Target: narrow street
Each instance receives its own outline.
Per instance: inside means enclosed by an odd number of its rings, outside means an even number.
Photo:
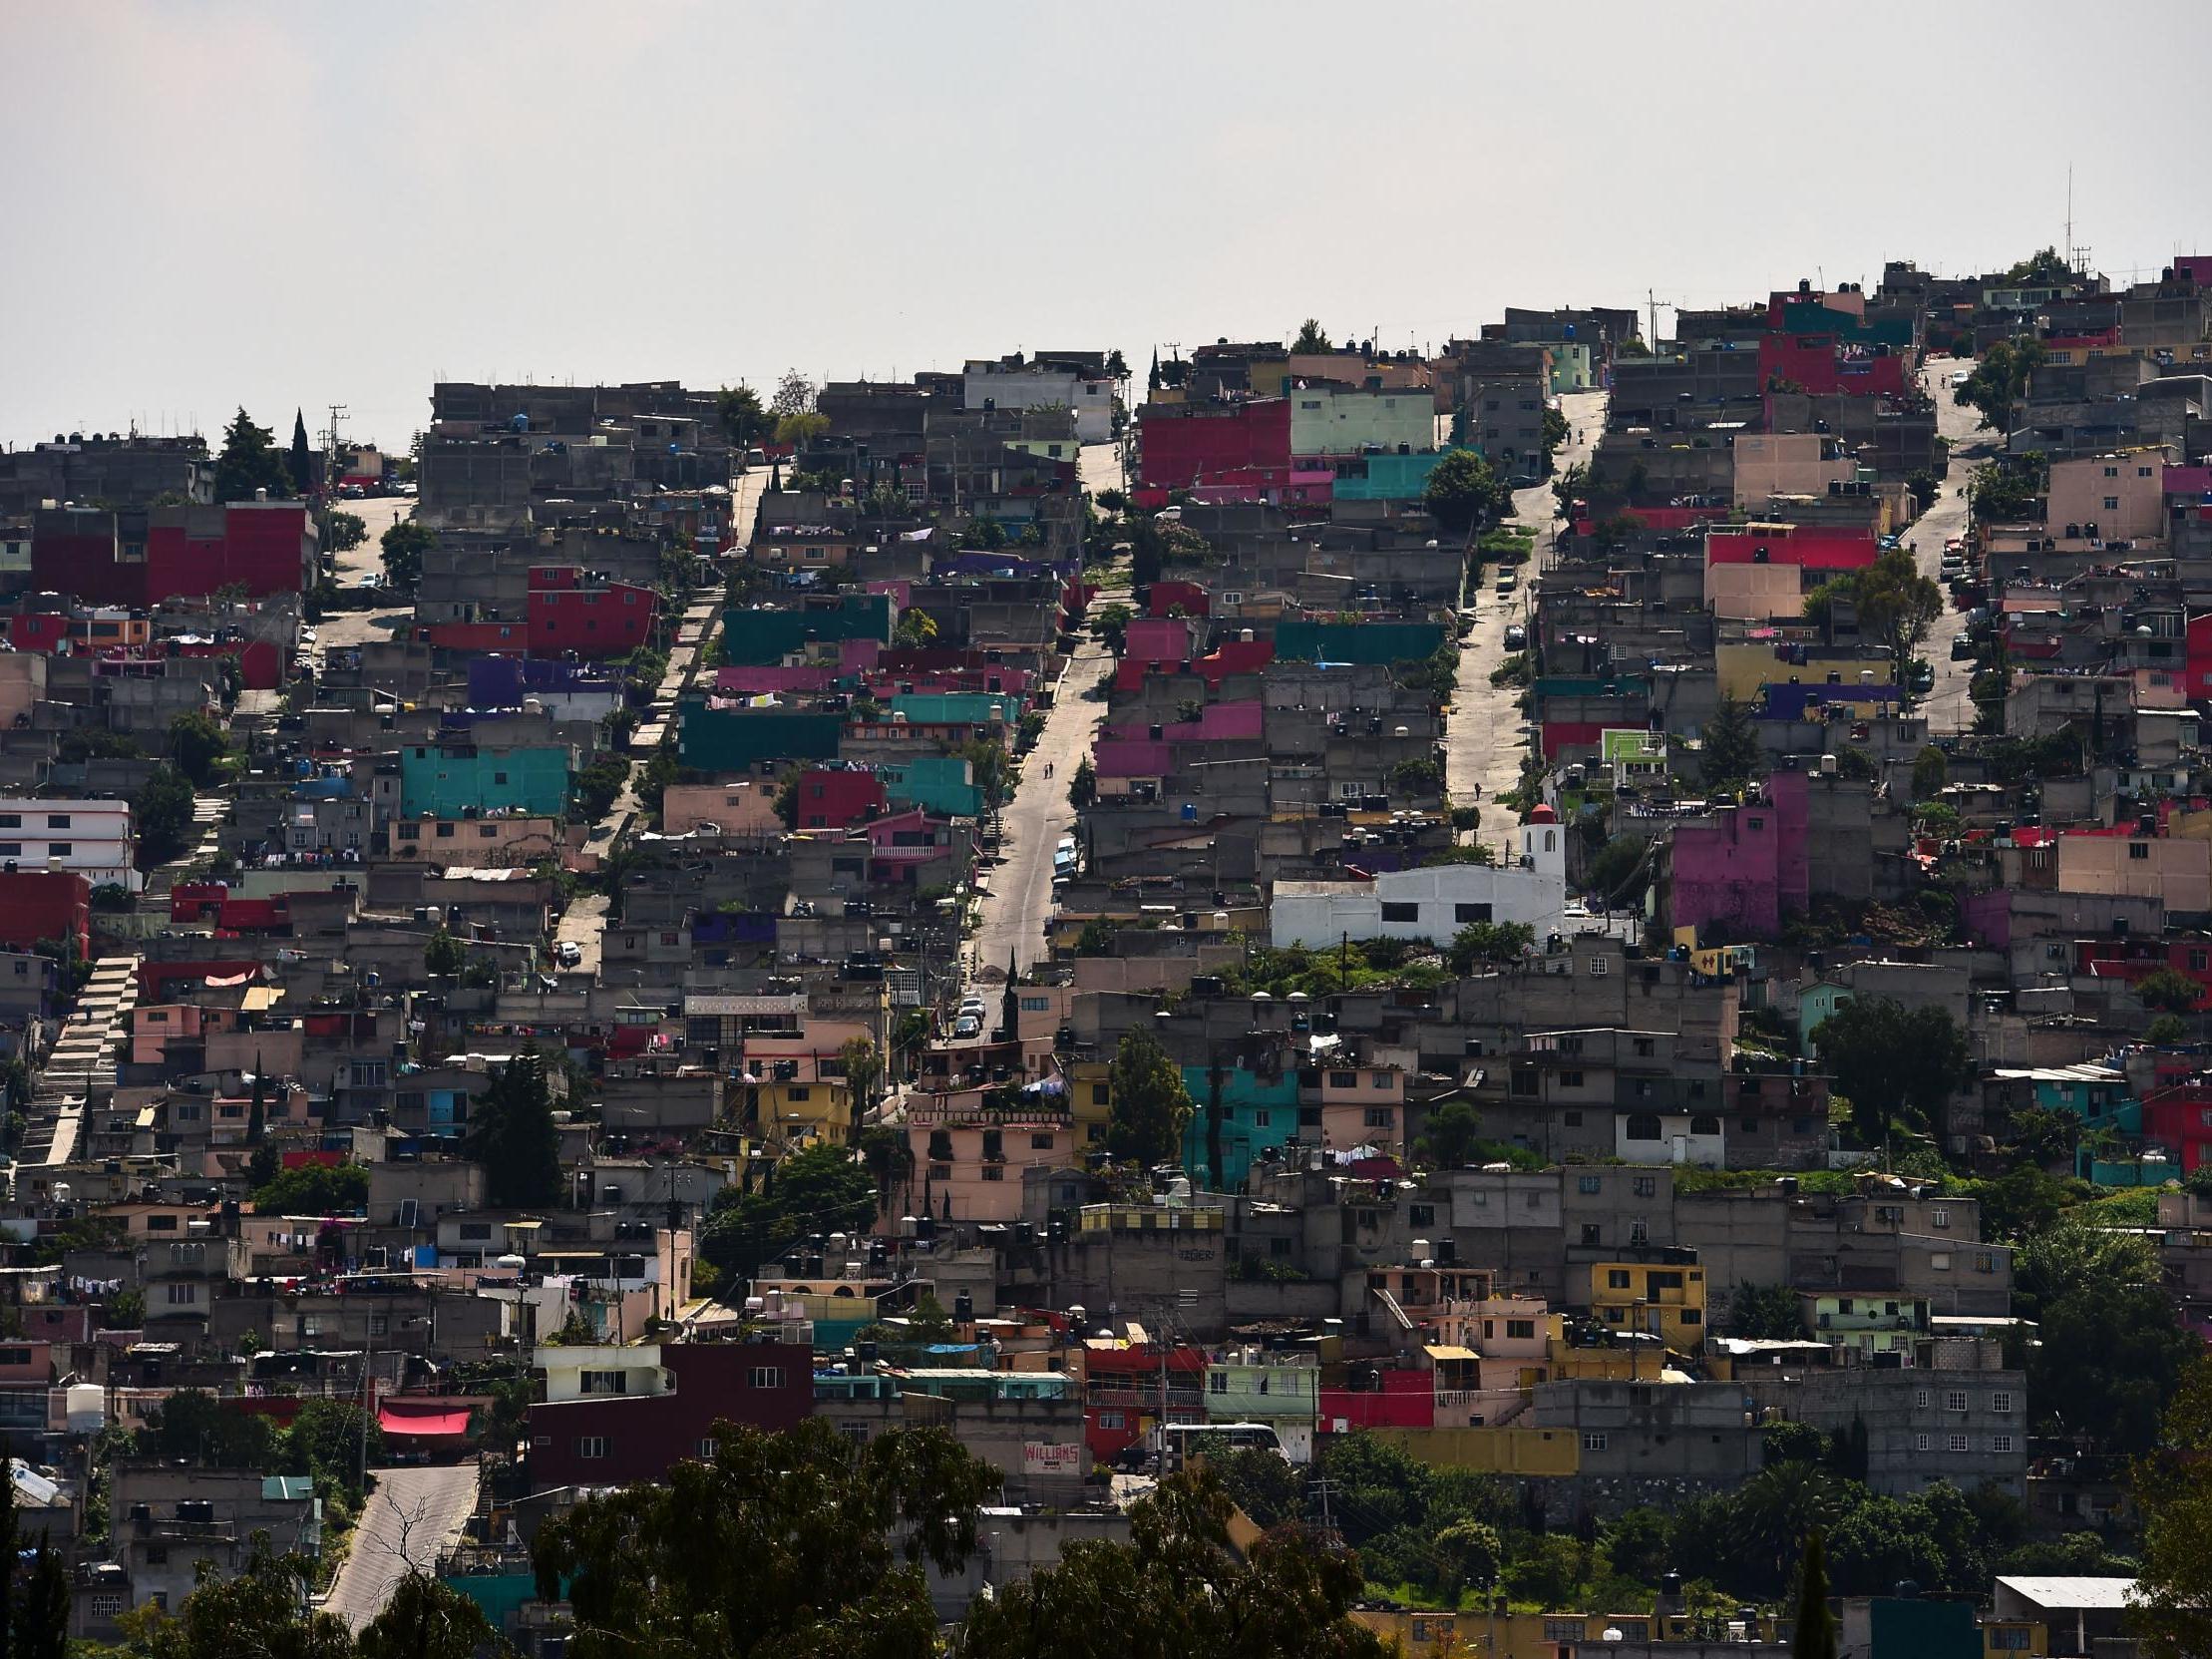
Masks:
[[[1067,792],[1079,762],[1090,754],[1107,705],[1088,695],[1111,671],[1114,659],[1098,638],[1086,633],[1080,639],[1036,746],[1024,760],[1014,798],[1001,810],[1001,863],[994,869],[971,950],[972,971],[987,966],[1003,972],[1010,955],[1024,970],[1042,955],[1042,927],[1052,908],[1053,851],[1059,839],[1072,830],[1076,814]]]
[[[1550,480],[1515,493],[1516,524],[1537,530],[1534,548],[1510,598],[1501,599],[1493,592],[1498,566],[1483,565],[1479,581],[1471,581],[1467,604],[1477,612],[1477,622],[1460,646],[1458,682],[1446,721],[1446,791],[1454,805],[1478,805],[1482,819],[1473,840],[1502,850],[1509,849],[1516,817],[1495,803],[1498,796],[1517,787],[1528,738],[1517,704],[1521,687],[1491,685],[1490,677],[1510,653],[1504,642],[1509,623],[1528,625],[1533,608],[1532,585],[1552,555],[1558,524]],[[1560,401],[1571,435],[1554,460],[1558,473],[1587,461],[1604,426],[1606,394],[1598,391],[1566,395]]]
[[[1950,441],[1949,464],[1937,502],[1905,534],[1917,548],[1918,568],[1924,576],[1938,581],[1945,540],[1965,534],[1969,507],[1963,492],[1974,469],[1995,454],[1997,438],[1993,432],[1977,429],[1978,411],[1954,403],[1950,375],[1972,363],[1945,357],[1930,358],[1921,377],[1936,406],[1939,433]],[[1953,641],[1965,631],[1966,615],[1953,606],[1946,591],[1946,609],[1921,650],[1935,671],[1935,689],[1916,706],[1929,718],[1931,732],[1942,737],[1969,731],[1977,713],[1968,693],[1975,662],[1952,658]]]
[[[401,1578],[412,1568],[433,1572],[440,1554],[452,1546],[477,1504],[479,1470],[474,1459],[459,1464],[393,1467],[371,1470],[376,1486],[365,1505],[347,1554],[323,1608],[338,1617],[356,1634],[383,1609]]]

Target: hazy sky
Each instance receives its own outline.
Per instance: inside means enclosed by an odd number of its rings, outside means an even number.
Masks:
[[[2070,160],[2077,238],[2115,275],[2212,244],[2207,103],[2167,73],[2212,64],[2212,9],[2198,4],[1745,4],[1175,3],[617,3],[604,0],[256,5],[181,0],[1,1],[0,440],[23,443],[66,429],[218,427],[238,403],[285,436],[295,406],[350,405],[349,433],[399,447],[426,418],[433,379],[681,378],[693,384],[906,373],[1017,347],[1121,347],[1139,369],[1157,342],[1288,335],[1305,315],[1397,345],[1471,331],[1509,303],[1723,303],[1810,275],[1874,282],[1887,255],[1951,272],[2003,263],[2061,236]]]

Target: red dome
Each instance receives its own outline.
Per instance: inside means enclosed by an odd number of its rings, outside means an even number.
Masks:
[[[1532,823],[1556,823],[1558,819],[1556,810],[1548,804],[1541,803],[1533,808],[1529,818]]]

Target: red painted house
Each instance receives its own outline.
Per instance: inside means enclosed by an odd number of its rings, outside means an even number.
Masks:
[[[1367,1428],[1434,1428],[1436,1374],[1427,1370],[1379,1369],[1363,1379],[1372,1386],[1355,1388],[1322,1388],[1319,1397],[1320,1426],[1326,1433],[1338,1433]]]
[[[796,829],[846,829],[888,809],[888,796],[880,779],[871,771],[816,767],[803,771],[797,783],[798,799]]]
[[[242,588],[252,599],[311,588],[317,575],[317,537],[311,510],[304,502],[240,502],[218,507],[166,507],[131,515],[78,507],[43,511],[33,518],[32,551],[34,585],[94,603],[149,608],[175,596],[206,596],[226,587]]]
[[[84,877],[71,871],[36,870],[0,871],[0,944],[17,951],[31,951],[40,941],[74,939],[80,956],[90,957],[90,884]]]
[[[571,651],[584,657],[622,654],[645,644],[651,638],[658,597],[652,589],[629,584],[588,580],[579,567],[544,567],[531,570],[528,600],[528,638],[533,654],[558,656]]]
[[[529,1473],[534,1491],[573,1485],[607,1486],[661,1478],[682,1458],[698,1458],[716,1424],[726,1422],[776,1432],[792,1429],[814,1412],[813,1352],[807,1344],[751,1343],[661,1345],[660,1358],[673,1383],[668,1393],[541,1403],[529,1407]]]
[[[1188,489],[1197,484],[1252,469],[1274,469],[1287,473],[1290,462],[1290,405],[1287,398],[1214,403],[1146,404],[1138,410],[1142,452],[1140,481],[1149,488]]]
[[[1774,332],[1760,336],[1760,382],[1771,390],[1779,379],[1811,394],[1902,396],[1905,390],[1905,358],[1893,354],[1873,354],[1841,345],[1835,334]]]
[[[1083,1356],[1085,1384],[1085,1437],[1093,1461],[1108,1460],[1141,1440],[1162,1418],[1175,1423],[1200,1423],[1208,1420],[1204,1391],[1208,1357],[1204,1350],[1184,1346],[1164,1351],[1154,1344],[1119,1346],[1096,1342],[1086,1344]]]
[[[1709,565],[1768,563],[1792,566],[1808,571],[1839,571],[1860,569],[1874,565],[1880,555],[1876,537],[1872,530],[1824,528],[1800,525],[1757,525],[1736,527],[1714,527],[1706,533],[1706,556]]]
[[[289,934],[291,926],[286,895],[252,899],[234,894],[220,883],[206,884],[181,884],[171,890],[172,920],[179,923],[212,925],[219,935],[252,933]]]

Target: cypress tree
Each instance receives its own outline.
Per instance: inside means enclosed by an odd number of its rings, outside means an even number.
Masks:
[[[289,463],[294,487],[301,496],[311,494],[313,463],[302,412],[295,407],[295,426],[291,441]]]
[[[1838,1636],[1835,1621],[1828,1607],[1828,1585],[1822,1535],[1816,1530],[1809,1535],[1802,1560],[1796,1620],[1791,1645],[1792,1659],[1838,1659]]]

